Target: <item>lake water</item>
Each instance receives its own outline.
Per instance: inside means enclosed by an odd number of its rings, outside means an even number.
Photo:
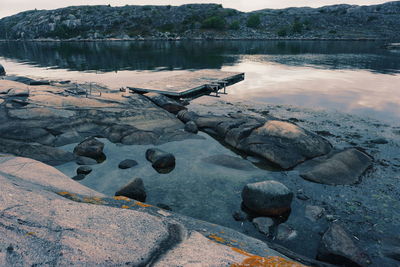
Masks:
[[[58,79],[67,79],[79,82],[98,82],[114,88],[128,86],[138,80],[152,80],[156,72],[157,77],[198,69],[209,68],[245,72],[246,77],[245,81],[229,88],[228,93],[232,97],[274,104],[287,104],[304,107],[333,110],[368,116],[385,121],[398,121],[400,117],[400,51],[391,51],[383,48],[384,42],[337,41],[182,41],[180,42],[94,42],[90,43],[74,42],[52,42],[32,43],[4,42],[0,43],[0,64],[4,65],[9,74],[25,75]]]

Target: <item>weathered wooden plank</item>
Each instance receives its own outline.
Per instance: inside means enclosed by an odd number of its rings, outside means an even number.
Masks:
[[[135,92],[144,93],[153,92],[169,96],[178,97],[183,97],[191,94],[198,93],[209,90],[212,88],[218,90],[243,80],[244,78],[244,73],[234,72],[225,72],[217,70],[200,70],[177,75],[166,78],[157,79],[150,82],[138,83],[127,88]]]

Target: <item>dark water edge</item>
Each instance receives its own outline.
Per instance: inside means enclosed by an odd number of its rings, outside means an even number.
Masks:
[[[134,41],[115,42],[111,41],[93,42],[0,42],[0,56],[6,58],[29,64],[33,64],[37,66],[80,71],[101,71],[105,72],[127,70],[155,70],[194,69],[213,68],[218,69],[227,65],[233,65],[240,61],[240,55],[269,55],[271,61],[295,66],[313,65],[329,69],[365,69],[373,72],[390,74],[398,73],[400,68],[400,53],[395,53],[382,47],[388,42],[384,41],[302,41],[295,40],[253,41],[234,40],[236,41]],[[319,55],[318,59],[309,59],[305,57],[295,60],[296,56],[310,54]],[[351,56],[351,60],[345,58],[346,55],[362,55],[358,57]],[[278,59],[273,56],[280,56]]]

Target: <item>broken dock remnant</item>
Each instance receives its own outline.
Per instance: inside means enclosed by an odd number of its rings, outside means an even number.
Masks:
[[[244,80],[245,74],[238,72],[227,72],[216,70],[197,70],[195,71],[191,71],[187,73],[175,75],[170,77],[152,80],[151,82],[138,83],[128,87],[130,91],[142,94],[152,92],[161,94],[166,96],[173,97],[183,98],[215,92],[217,96],[222,89],[224,94],[226,91],[226,87]]]

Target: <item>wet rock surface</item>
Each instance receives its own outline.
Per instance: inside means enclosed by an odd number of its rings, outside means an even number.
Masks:
[[[243,190],[242,193],[243,204],[249,209],[254,212],[261,215],[274,216],[282,215],[290,211],[291,202],[293,197],[293,193],[284,185],[278,182],[274,181],[263,181],[265,182],[260,182],[246,185]]]
[[[78,175],[80,174],[87,175],[92,172],[92,168],[88,166],[82,166],[77,169],[77,173]]]
[[[369,265],[370,261],[367,255],[364,254],[358,247],[353,240],[342,227],[338,224],[332,224],[328,230],[324,234],[322,238],[321,244],[319,248],[317,258],[321,260],[336,264],[347,266],[365,266]]]
[[[143,181],[141,178],[135,178],[135,179],[123,187],[115,193],[115,196],[123,196],[136,200],[143,202],[147,201],[146,200],[146,193]]]
[[[249,162],[241,158],[228,155],[220,154],[221,155],[216,155],[208,157],[203,159],[204,162],[211,164],[217,165],[228,168],[240,170],[251,171],[255,170],[255,167]]]
[[[372,164],[372,159],[364,153],[354,148],[350,148],[343,151],[334,152],[327,156],[311,160],[298,167],[300,171],[300,176],[305,179],[313,182],[331,185],[345,185],[357,183],[360,177]]]
[[[119,91],[114,91],[95,85],[92,89],[98,91],[103,90],[102,94],[82,96],[71,93],[77,88],[87,90],[84,85],[65,84],[32,86],[28,89],[27,85],[32,79],[22,77],[18,78],[6,77],[10,80],[0,80],[0,91],[3,103],[0,107],[1,122],[0,129],[0,136],[5,139],[0,145],[0,151],[34,158],[50,164],[61,164],[68,160],[74,160],[70,155],[58,155],[55,147],[83,141],[87,137],[94,136],[105,137],[115,143],[131,144],[160,144],[170,141],[175,141],[193,138],[193,134],[183,131],[184,125],[171,114],[156,105],[146,97],[132,93],[127,97],[122,97]],[[28,148],[21,151],[21,146],[36,149],[36,153],[31,153]]]

